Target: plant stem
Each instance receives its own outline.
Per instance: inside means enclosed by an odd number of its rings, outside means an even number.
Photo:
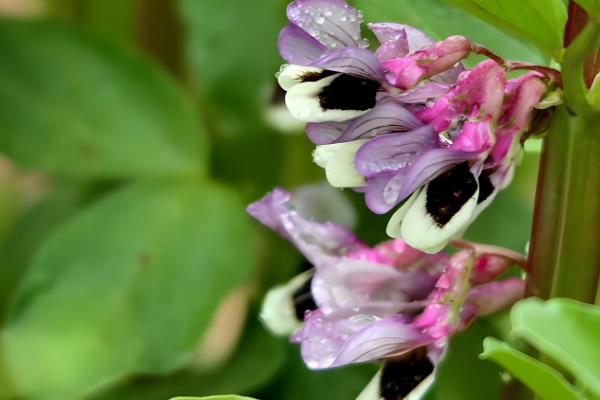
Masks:
[[[585,95],[587,89],[584,80],[584,65],[588,55],[596,49],[600,30],[599,25],[588,23],[566,51],[562,70],[565,92],[566,104],[557,109],[549,132],[544,142],[540,166],[529,261],[528,294],[545,298],[554,297],[568,297],[590,303],[595,302],[600,270],[600,146],[600,113],[593,111],[587,103]]]

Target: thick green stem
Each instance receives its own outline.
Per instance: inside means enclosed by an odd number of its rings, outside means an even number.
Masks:
[[[553,297],[568,297],[591,303],[595,301],[600,269],[600,159],[600,114],[590,113],[572,116],[564,105],[557,110],[549,133],[545,141],[541,162],[530,254],[530,272],[528,282],[529,294],[546,298]]]

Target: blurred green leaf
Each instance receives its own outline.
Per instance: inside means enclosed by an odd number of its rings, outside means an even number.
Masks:
[[[139,56],[128,53],[78,31],[48,22],[19,22],[3,19],[0,22],[0,49],[4,60],[0,66],[0,101],[3,105],[0,111],[0,149],[22,167],[40,169],[68,176],[101,177],[160,176],[179,174],[199,174],[206,161],[206,143],[196,119],[192,104],[185,98],[177,86],[161,71]]]
[[[543,363],[516,350],[504,342],[491,338],[486,338],[483,343],[484,345],[484,351],[481,357],[485,359],[491,359],[501,365],[514,376],[529,387],[533,391],[542,398],[546,400],[580,400],[586,398],[575,390],[564,378],[560,373]]]
[[[473,41],[484,45],[501,56],[510,59],[545,64],[545,59],[542,55],[534,46],[515,39],[490,25],[449,4],[444,0],[355,0],[354,4],[364,12],[366,22],[399,22],[414,26],[422,30],[434,39],[443,39],[449,36],[458,34],[466,36]]]
[[[2,336],[7,363],[23,396],[32,399],[73,399],[131,373],[163,373],[171,371],[186,362],[223,298],[248,278],[253,258],[249,221],[237,197],[228,190],[207,182],[173,182],[131,185],[109,195],[92,205],[54,232],[37,251],[10,310]]]
[[[255,132],[260,135],[261,130],[253,130],[250,125],[261,124],[264,107],[275,84],[274,76],[282,60],[278,54],[276,44],[278,33],[284,24],[284,10],[281,3],[270,0],[236,1],[210,0],[179,0],[183,20],[187,35],[187,57],[193,82],[202,99],[206,101],[203,105],[212,107],[214,112],[212,122],[226,133],[238,135]]]
[[[218,369],[202,372],[187,369],[167,376],[135,378],[113,389],[100,392],[85,398],[89,400],[161,400],[182,394],[201,395],[231,393],[251,393],[257,390],[271,379],[282,367],[284,363],[285,349],[283,341],[266,332],[258,320],[257,316],[253,315],[234,353],[226,363]]]
[[[495,331],[485,318],[476,321],[465,331],[455,336],[451,339],[447,355],[438,366],[435,385],[430,398],[440,400],[479,400],[484,399],[488,400],[499,399],[501,390],[500,369],[492,363],[478,358],[481,351],[481,342],[486,336],[495,335]]]
[[[32,256],[37,247],[57,226],[74,213],[83,204],[85,195],[83,189],[76,187],[70,187],[65,189],[61,188],[40,203],[34,206],[21,216],[17,222],[15,227],[4,241],[0,242],[0,301],[0,327],[3,325],[9,303],[22,278],[26,273]]]
[[[501,29],[518,37],[528,40],[537,46],[548,55],[559,59],[562,47],[562,36],[567,15],[565,3],[561,0],[448,0],[449,2],[458,6]]]
[[[582,303],[569,299],[552,299],[545,302],[538,299],[532,298],[521,301],[514,306],[511,314],[514,333],[528,342],[567,370],[582,384],[584,389],[590,391],[600,398],[600,349],[597,344],[600,336],[600,307]]]

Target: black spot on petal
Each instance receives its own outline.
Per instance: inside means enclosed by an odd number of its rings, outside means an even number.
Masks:
[[[490,176],[494,171],[490,169],[486,170],[483,170],[478,179],[479,185],[479,190],[477,204],[481,203],[484,201],[494,192],[495,188],[491,181]]]
[[[305,283],[292,294],[293,303],[296,316],[299,321],[303,321],[306,313],[310,311],[316,310],[318,308],[311,293],[312,275]]]
[[[428,357],[425,348],[420,348],[409,354],[406,358],[390,361],[386,363],[383,369],[380,382],[380,395],[383,400],[402,400],[433,372],[434,366]]]
[[[332,75],[336,74],[337,72],[325,70],[319,72],[312,71],[308,71],[302,74],[299,78],[301,82],[315,82]]]
[[[380,86],[378,82],[346,74],[342,74],[333,80],[328,86],[324,87],[318,96],[321,108],[325,110],[357,110],[362,111],[370,109],[374,107],[376,103],[376,94]]]
[[[473,195],[477,189],[478,185],[473,175],[469,170],[469,166],[468,162],[463,162],[430,182],[427,188],[426,210],[440,228],[444,227]]]

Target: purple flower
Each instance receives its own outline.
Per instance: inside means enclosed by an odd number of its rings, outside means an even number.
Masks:
[[[319,369],[386,359],[387,368],[405,369],[406,373],[421,374],[419,379],[406,380],[405,384],[397,386],[403,396],[410,392],[434,370],[436,364],[443,355],[449,336],[468,325],[475,317],[493,312],[515,301],[522,296],[523,282],[519,279],[491,281],[512,263],[496,256],[475,254],[474,250],[463,250],[450,257],[442,253],[429,255],[410,247],[400,240],[393,240],[370,248],[360,241],[347,229],[331,223],[319,223],[303,218],[290,202],[290,194],[280,189],[275,190],[247,208],[250,214],[291,241],[314,266],[314,270],[296,277],[289,283],[270,292],[265,301],[262,315],[268,325],[282,335],[293,331],[292,341],[300,343],[303,359],[310,368]],[[377,380],[389,375],[385,368]],[[419,368],[406,368],[407,363],[414,366]],[[286,317],[291,323],[281,323]]]
[[[278,75],[279,84],[286,92],[286,103],[292,114],[299,120],[315,123],[328,122],[344,122],[361,116],[376,108],[381,99],[399,94],[399,90],[393,86],[400,78],[396,64],[413,59],[412,86],[422,80],[444,72],[443,76],[435,77],[441,82],[452,81],[452,74],[446,70],[458,71],[461,67],[453,67],[465,56],[463,46],[469,47],[468,42],[459,43],[458,37],[453,37],[444,42],[435,43],[423,33],[405,25],[395,24],[373,24],[369,26],[381,41],[381,46],[374,54],[365,48],[369,46],[359,33],[363,15],[342,0],[295,0],[287,8],[289,23],[280,33],[278,45],[281,54],[288,64],[283,66]],[[320,138],[316,134],[315,141],[320,142],[330,140]]]

